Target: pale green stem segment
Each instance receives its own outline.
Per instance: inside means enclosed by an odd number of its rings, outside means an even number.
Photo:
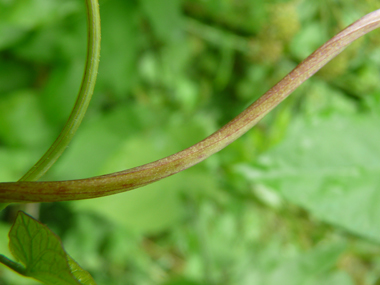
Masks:
[[[318,49],[260,98],[238,116],[222,128],[202,141],[193,146],[173,155],[151,163],[127,170],[106,175],[86,179],[50,182],[17,182],[0,184],[0,202],[44,202],[86,199],[104,196],[122,192],[140,187],[177,173],[201,161],[225,147],[245,133],[300,85],[339,53],[349,44],[358,38],[380,26],[380,9],[367,15],[345,29]]]
[[[88,23],[88,34],[87,32],[88,42],[87,55],[85,69],[81,85],[78,96],[72,111],[66,124],[58,137],[47,151],[41,158],[19,181],[33,181],[37,180],[46,173],[49,169],[58,159],[67,147],[82,121],[92,97],[94,89],[98,71],[100,52],[101,29],[100,24],[100,18],[98,0],[86,0],[87,15]]]

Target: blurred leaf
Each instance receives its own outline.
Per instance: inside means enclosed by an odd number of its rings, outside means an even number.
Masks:
[[[344,285],[354,285],[356,284],[352,279],[348,273],[344,271],[336,271],[338,272],[329,273],[320,278],[319,278],[315,280],[311,280],[306,284],[309,285],[317,285],[321,284],[328,285],[337,285],[335,284]]]
[[[36,279],[47,284],[85,284],[89,285],[95,283],[91,276],[85,271],[70,257],[66,254],[58,237],[45,226],[23,212],[19,212],[9,235],[10,240],[9,245],[11,251],[15,258],[20,261],[25,265],[25,275]]]
[[[303,100],[303,110],[309,115],[316,115],[335,114],[339,113],[349,115],[353,114],[354,115],[357,111],[357,106],[355,101],[348,98],[345,93],[338,89],[333,87],[325,82],[317,79],[309,80],[309,85],[307,89],[307,94]]]
[[[94,116],[90,120],[83,122],[76,135],[75,139],[58,162],[52,171],[55,179],[76,179],[103,174],[102,169],[107,160],[116,153],[123,143],[126,138],[134,135],[134,130],[140,126],[138,118],[134,117],[138,111],[128,107],[123,106],[119,108],[115,108],[112,112],[102,115],[98,114]]]
[[[334,280],[342,280],[346,282],[334,284],[350,285],[353,284],[350,277],[342,272],[341,274],[331,273],[339,262],[346,247],[345,243],[339,242],[332,242],[318,245],[306,251],[298,249],[297,246],[291,247],[280,245],[279,241],[271,240],[256,245],[254,256],[248,257],[245,263],[241,262],[241,267],[237,269],[237,273],[244,273],[237,279],[239,284],[260,284],[273,285],[277,284],[292,285],[329,284]]]
[[[247,71],[244,78],[237,83],[237,87],[238,95],[241,99],[245,100],[249,100],[250,103],[256,100],[264,93],[270,88],[266,80],[269,76],[269,68],[262,65],[252,65],[247,67]]]
[[[309,210],[312,214],[322,220],[339,226],[358,235],[380,241],[380,210],[377,206],[380,200],[379,192],[380,184],[380,133],[378,127],[379,118],[375,117],[357,115],[352,117],[340,116],[334,116],[318,118],[307,120],[300,118],[292,123],[287,136],[284,141],[272,150],[261,156],[258,162],[260,166],[254,168],[246,166],[238,167],[239,171],[254,182],[265,185],[279,191],[290,201]]]
[[[13,49],[13,52],[22,58],[34,62],[41,62],[49,64],[57,60],[61,55],[58,51],[58,45],[60,37],[62,37],[62,32],[59,27],[53,26],[44,26],[44,27],[35,32],[32,37],[29,37],[20,44]],[[41,50],[45,51],[42,54]]]
[[[29,31],[55,22],[70,14],[78,9],[78,1],[74,0],[61,1],[57,0],[43,1],[45,0],[21,0],[17,1],[5,1],[5,3],[0,3],[0,50],[10,47],[14,44],[20,43],[18,42],[24,39]]]
[[[317,22],[313,22],[303,28],[295,37],[291,42],[290,46],[291,54],[299,60],[303,60],[304,59],[325,42],[328,40],[328,35],[327,31],[326,26]]]
[[[0,79],[1,77],[0,84],[0,97],[7,93],[18,89],[22,89],[28,87],[32,83],[34,78],[33,73],[28,67],[30,67],[25,64],[18,61],[12,60],[14,61],[4,59],[0,56]]]
[[[46,0],[21,0],[13,2],[15,3],[10,6],[10,10],[7,16],[8,21],[20,27],[27,28],[29,29],[41,25],[45,24],[49,22],[54,21],[60,18],[60,16],[64,15],[74,7],[76,6],[75,1],[71,0],[67,1],[62,5],[62,1],[56,0],[44,1]]]
[[[163,283],[163,285],[201,285],[205,283],[201,283],[194,281],[182,278],[178,278],[173,280],[172,280],[168,282]]]
[[[249,22],[250,27],[254,32],[259,33],[262,29],[263,25],[267,24],[268,19],[268,15],[265,3],[264,1],[246,1],[248,6],[248,13],[250,21]]]
[[[343,82],[340,84],[345,91],[350,94],[353,94],[360,97],[368,94],[375,91],[379,91],[379,82],[378,77],[379,69],[378,65],[371,62],[366,63],[368,64],[364,64],[354,73],[348,74]]]
[[[0,22],[0,50],[4,49],[16,43],[21,39],[23,38],[26,33],[25,29],[18,27],[15,26],[8,23],[2,22]]]
[[[278,284],[287,285],[304,285],[312,283],[311,280],[316,280],[321,276],[323,277],[328,270],[336,266],[340,256],[341,256],[345,249],[345,244],[340,243],[338,244],[333,244],[317,246],[314,249],[307,253],[291,260],[286,261],[280,266],[274,270],[265,278],[266,280],[263,284],[274,285]]]
[[[10,148],[2,147],[0,149],[0,181],[5,182],[10,182],[18,180],[27,170],[39,157],[39,155],[36,151],[32,151],[26,148],[14,147]]]
[[[130,88],[136,79],[136,60],[141,36],[138,30],[138,19],[139,11],[137,6],[134,1],[127,1],[120,0],[116,1],[108,1],[106,5],[102,6],[101,12],[102,24],[102,53],[97,84],[97,88],[112,90],[119,97],[125,97]]]
[[[139,111],[141,118],[147,121],[140,123],[140,133],[133,133],[134,129],[139,123],[140,118],[126,108],[120,108],[118,116],[115,112],[110,116],[102,120],[100,125],[94,122],[89,126],[85,126],[79,132],[77,138],[55,170],[58,173],[77,178],[118,171],[153,161],[189,146],[194,142],[203,138],[210,123],[206,118],[179,123],[177,117],[167,119],[168,125],[161,125],[162,130],[158,133],[155,127],[157,119],[154,113],[150,112],[154,116],[148,117],[149,110],[143,109]],[[117,223],[121,224],[134,231],[141,232],[155,232],[166,228],[176,223],[182,218],[184,213],[180,195],[185,191],[192,195],[199,192],[209,193],[216,188],[216,179],[204,172],[204,166],[199,167],[173,176],[140,189],[126,193],[98,199],[78,201],[72,204],[76,210],[90,209]],[[208,163],[212,163],[212,158]]]
[[[63,125],[67,119],[74,104],[79,89],[84,68],[84,59],[82,60],[74,60],[67,64],[58,65],[51,72],[41,96],[41,106],[48,120],[51,125]]]
[[[180,190],[175,188],[178,181],[173,177],[145,187],[141,189],[117,195],[106,197],[100,199],[77,201],[73,206],[75,210],[79,211],[88,210],[99,213],[105,218],[119,225],[138,233],[153,233],[161,231],[168,228],[174,224],[178,223],[184,214],[179,198]]]
[[[143,233],[150,232],[157,232],[169,227],[178,222],[182,218],[184,213],[180,199],[180,195],[185,188],[191,191],[200,191],[208,186],[197,189],[195,187],[200,185],[197,181],[199,177],[189,174],[179,173],[179,174],[136,190],[129,192],[99,199],[78,201],[73,204],[74,208],[78,210],[88,209],[96,212],[114,222],[122,225],[134,231]],[[116,169],[128,168],[127,165],[137,165],[139,161],[147,161],[154,160],[155,157],[167,149],[160,149],[160,146],[153,142],[159,142],[160,138],[145,137],[140,138],[132,138],[123,144],[122,148],[111,157],[106,165],[105,172],[111,172]],[[189,186],[193,183],[194,188]]]
[[[75,221],[72,223],[70,228],[64,239],[65,247],[69,251],[73,253],[72,256],[87,268],[96,274],[96,269],[102,267],[102,257],[100,253],[101,248],[104,247],[106,240],[112,229],[111,224],[107,222],[101,217],[82,212],[80,215],[75,216]],[[124,254],[123,248],[120,248]]]
[[[26,90],[24,91],[18,91],[0,99],[0,123],[2,127],[0,129],[0,139],[7,144],[15,146],[27,146],[34,147],[42,145],[46,142],[49,137],[49,129],[43,117],[36,95],[33,91]]]
[[[159,1],[151,0],[141,0],[143,10],[146,14],[151,23],[152,27],[156,34],[161,40],[171,42],[169,41],[174,41],[181,40],[182,19],[181,6],[181,1],[177,0],[163,0]]]

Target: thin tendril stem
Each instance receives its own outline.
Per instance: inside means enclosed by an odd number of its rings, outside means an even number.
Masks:
[[[37,180],[47,172],[50,168],[58,159],[67,147],[82,121],[92,97],[94,89],[98,71],[100,52],[100,47],[101,33],[99,7],[98,0],[86,0],[86,4],[88,24],[88,30],[87,34],[88,42],[87,55],[85,69],[80,89],[73,109],[63,129],[57,138],[48,150],[40,159],[19,181],[33,181]]]

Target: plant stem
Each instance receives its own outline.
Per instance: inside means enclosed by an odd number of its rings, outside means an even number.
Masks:
[[[63,129],[58,137],[47,151],[41,158],[19,181],[33,181],[37,180],[46,173],[62,154],[69,144],[82,121],[92,97],[94,89],[98,71],[100,52],[100,47],[101,33],[99,7],[98,0],[86,0],[86,4],[88,24],[87,34],[88,40],[87,56],[84,74],[78,96],[72,111]]]
[[[9,259],[3,255],[0,255],[0,262],[2,263],[13,270],[20,274],[24,276],[26,276],[26,269],[20,264],[13,261]]]
[[[154,162],[127,170],[106,175],[85,179],[50,182],[24,182],[0,183],[0,202],[45,202],[75,200],[92,198],[110,195],[134,189],[151,183],[172,175],[196,164],[222,149],[241,136],[251,128],[262,118],[283,100],[301,84],[342,51],[353,41],[380,26],[380,9],[365,16],[345,29],[319,48],[279,82],[238,116],[222,128],[202,141],[189,148],[170,156]]]

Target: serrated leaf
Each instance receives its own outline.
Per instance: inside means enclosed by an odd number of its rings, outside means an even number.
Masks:
[[[17,216],[15,221],[9,234],[9,248],[14,257],[25,266],[25,275],[36,279],[46,284],[60,284],[64,285],[73,284],[83,284],[87,285],[96,284],[92,277],[77,264],[65,251],[62,246],[60,239],[47,227],[28,215],[20,211]]]
[[[244,166],[238,166],[239,171],[255,182],[279,191],[288,200],[308,210],[315,216],[320,219],[344,228],[352,233],[380,241],[380,209],[378,205],[380,201],[380,144],[379,117],[357,116],[348,117],[344,116],[334,116],[309,120],[299,119],[293,123],[285,140],[274,149],[261,156],[258,167]]]

